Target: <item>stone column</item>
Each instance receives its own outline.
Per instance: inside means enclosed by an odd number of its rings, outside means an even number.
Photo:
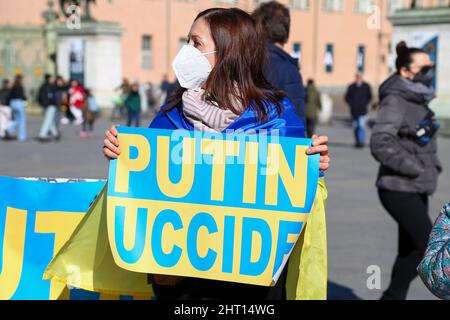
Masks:
[[[84,47],[84,83],[87,88],[91,89],[99,105],[103,108],[108,108],[112,107],[112,101],[115,94],[114,90],[121,84],[122,78],[122,60],[121,37],[123,30],[118,23],[93,21],[91,20],[85,21],[81,20],[81,29],[68,29],[65,25],[61,25],[57,28],[58,38],[58,46],[57,50],[58,64],[58,71],[64,78],[68,79],[69,75],[69,58],[72,40],[83,41]]]

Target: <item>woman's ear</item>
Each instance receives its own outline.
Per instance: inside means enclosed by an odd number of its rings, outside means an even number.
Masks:
[[[401,76],[407,79],[412,80],[413,76],[411,72],[408,68],[404,67],[401,67],[400,72],[399,72]]]

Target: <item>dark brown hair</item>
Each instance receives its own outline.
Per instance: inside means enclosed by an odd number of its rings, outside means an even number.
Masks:
[[[262,3],[252,14],[253,19],[254,18],[262,32],[266,41],[272,43],[277,43],[284,44],[288,41],[290,30],[290,13],[288,8],[284,5],[278,2],[274,1]]]
[[[205,19],[210,28],[216,51],[216,63],[204,85],[205,93],[205,100],[211,103],[215,103],[219,108],[229,110],[239,115],[249,106],[255,111],[259,120],[265,120],[267,116],[267,102],[275,105],[278,112],[282,112],[281,100],[285,97],[284,93],[274,88],[266,79],[263,72],[263,67],[266,61],[266,47],[261,35],[257,30],[255,22],[249,14],[238,8],[214,8],[203,11],[196,17],[195,21],[201,18]],[[176,107],[180,103],[184,89],[180,89],[175,95],[170,106],[167,111]],[[235,106],[237,101],[239,105]]]
[[[17,74],[15,77],[13,84],[13,86],[14,88],[23,87],[23,78],[21,74]]]

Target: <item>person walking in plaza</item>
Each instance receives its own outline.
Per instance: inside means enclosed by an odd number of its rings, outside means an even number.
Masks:
[[[427,287],[433,294],[442,299],[450,300],[450,202],[443,207],[443,208],[438,217],[432,230],[426,251],[423,259],[418,268],[419,275]]]
[[[160,89],[163,94],[167,94],[168,90],[170,86],[170,82],[167,74],[164,74],[160,85]]]
[[[164,104],[166,104],[173,100],[173,98],[177,91],[181,88],[178,80],[176,80],[174,81],[168,85],[166,94],[166,98],[164,102]]]
[[[41,142],[48,142],[52,139],[58,139],[59,133],[57,129],[56,120],[56,113],[57,111],[55,95],[55,86],[49,74],[44,75],[44,81],[40,88],[39,88],[37,100],[40,105],[43,109],[43,120],[39,134],[37,140]]]
[[[306,91],[307,92],[306,99],[306,127],[307,137],[311,138],[314,134],[319,112],[322,109],[320,92],[316,89],[315,83],[313,79],[308,79]]]
[[[5,136],[5,131],[9,126],[11,121],[12,113],[10,106],[8,104],[8,100],[10,89],[10,83],[9,79],[4,78],[2,82],[2,85],[0,89],[0,138],[4,138]]]
[[[350,85],[347,89],[345,96],[345,102],[349,105],[351,113],[352,120],[352,124],[355,136],[355,148],[362,148],[365,146],[366,134],[366,116],[368,112],[368,106],[372,100],[372,91],[370,85],[364,81],[361,73],[357,73],[355,77],[356,78],[355,82]]]
[[[402,42],[397,45],[396,73],[387,79],[380,87],[380,106],[370,142],[371,151],[375,159],[380,163],[380,167],[376,184],[382,205],[397,223],[399,232],[397,257],[393,269],[389,286],[383,294],[381,299],[405,299],[411,282],[417,275],[417,267],[423,256],[432,226],[428,213],[428,197],[435,192],[439,173],[442,167],[437,155],[437,133],[438,124],[428,105],[436,97],[432,82],[434,72],[432,63],[427,53],[420,49],[407,47],[406,43]]]
[[[72,80],[70,83],[70,88],[68,92],[69,94],[69,106],[71,112],[75,118],[74,125],[81,125],[83,122],[83,110],[85,102],[85,91],[81,84],[76,80]]]
[[[23,78],[21,75],[17,75],[14,81],[11,89],[8,96],[7,101],[8,105],[11,107],[13,116],[13,121],[10,126],[6,129],[5,134],[5,139],[9,140],[13,138],[14,134],[15,134],[17,130],[17,140],[24,143],[27,139],[27,130],[26,123],[27,125],[26,112],[26,99],[25,90],[23,84]]]
[[[86,98],[86,102],[83,109],[83,118],[84,120],[82,125],[82,129],[80,132],[80,137],[85,138],[92,137],[94,129],[94,124],[98,114],[99,110],[96,100],[92,93],[89,89],[85,89]]]
[[[60,122],[60,124],[66,125],[67,124],[71,124],[75,120],[74,116],[71,112],[70,110],[69,91],[71,87],[70,82],[63,78],[64,77],[59,76],[57,80],[57,84],[62,82],[62,86],[61,87],[57,86],[57,91],[62,90],[63,90],[63,94],[61,95],[62,99],[61,113],[62,115]]]
[[[158,98],[159,102],[158,103],[160,106],[165,104],[168,102],[169,98],[168,92],[171,86],[171,83],[167,74],[163,74],[163,76],[160,84],[159,84],[157,92],[158,92]]]
[[[242,133],[260,130],[277,130],[282,135],[297,137],[305,137],[305,131],[302,119],[296,114],[294,106],[284,93],[271,85],[264,76],[263,69],[267,49],[257,30],[255,22],[249,14],[237,8],[223,9],[216,8],[203,11],[196,17],[190,31],[188,44],[182,47],[172,65],[182,89],[177,92],[174,98],[169,104],[165,105],[152,122],[150,128],[174,130],[178,129],[208,132],[228,132],[232,130]],[[286,299],[285,282],[287,268],[285,268],[275,287],[267,287],[193,278],[174,277],[161,275],[149,275],[153,288],[158,299],[261,299]],[[330,162],[326,137],[315,137],[313,143],[307,154],[320,153],[320,170],[327,170]],[[109,159],[116,159],[120,153],[116,126],[105,132],[104,155]]]
[[[301,74],[299,70],[299,62],[297,58],[294,58],[284,50],[284,46],[288,42],[290,31],[290,25],[291,21],[289,8],[284,5],[275,1],[272,1],[261,4],[252,14],[256,22],[262,33],[267,44],[268,55],[264,65],[264,73],[266,78],[274,87],[285,92],[294,105],[297,115],[305,122],[305,102],[306,94]]]
[[[67,100],[68,96],[66,84],[62,76],[57,76],[55,82],[54,91],[55,105],[56,109],[55,116],[55,125],[58,132],[57,141],[61,138],[60,124],[61,120],[61,115],[65,109],[66,108],[65,104]]]
[[[111,121],[125,117],[126,109],[124,102],[126,98],[130,92],[130,88],[131,86],[129,81],[128,78],[123,78],[122,82],[119,87],[114,90],[117,94],[113,101],[113,109],[110,117]]]
[[[127,126],[134,126],[139,127],[140,125],[141,103],[141,98],[139,92],[139,86],[137,83],[133,83],[130,92],[126,98],[124,104],[126,108],[128,113],[127,120]]]
[[[147,81],[146,91],[145,89],[147,103],[149,111],[149,112],[151,115],[152,116],[156,115],[157,111],[158,111],[157,108],[155,95],[154,88],[153,84],[149,81],[148,83]]]

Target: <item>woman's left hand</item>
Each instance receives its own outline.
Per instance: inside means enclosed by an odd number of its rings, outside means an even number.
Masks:
[[[307,155],[316,154],[320,154],[320,165],[319,167],[321,171],[325,171],[329,168],[330,164],[330,158],[328,146],[328,137],[326,136],[320,136],[314,135],[312,136],[313,142],[313,146],[306,151]]]

